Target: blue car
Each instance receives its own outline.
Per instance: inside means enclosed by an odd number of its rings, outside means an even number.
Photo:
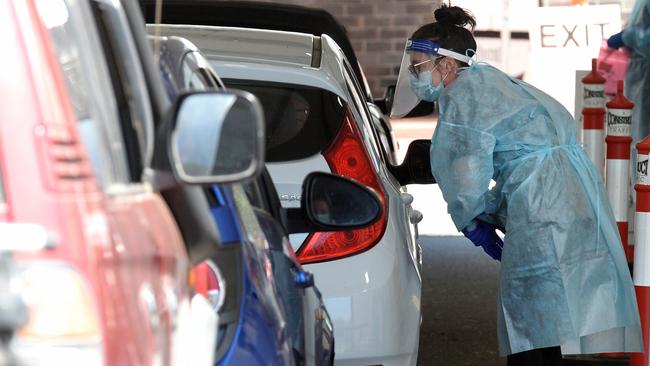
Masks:
[[[259,239],[251,237],[246,230],[245,219],[241,217],[235,201],[246,197],[241,185],[227,186],[213,186],[210,190],[213,195],[212,212],[218,226],[222,239],[226,243],[212,259],[222,273],[226,284],[226,294],[222,306],[219,310],[220,320],[217,348],[215,358],[217,365],[297,365],[291,345],[291,340],[285,326],[286,322],[278,296],[268,275],[266,265],[270,260],[264,250],[254,241]]]
[[[334,337],[332,324],[312,275],[304,271],[297,260],[289,242],[284,213],[269,174],[265,170],[259,178],[244,184],[218,185],[204,188],[219,230],[222,244],[210,262],[220,288],[213,291],[212,305],[219,314],[219,329],[215,360],[217,365],[332,365],[334,360]],[[159,64],[163,82],[171,100],[184,91],[223,88],[223,84],[193,44],[180,37],[163,37],[151,40],[159,42]]]

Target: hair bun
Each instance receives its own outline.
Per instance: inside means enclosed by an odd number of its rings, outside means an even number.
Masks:
[[[464,9],[460,7],[443,4],[439,8],[434,11],[434,16],[437,22],[443,24],[447,24],[454,25],[460,27],[470,26],[470,29],[473,30],[476,24],[476,20],[474,18],[469,12]]]

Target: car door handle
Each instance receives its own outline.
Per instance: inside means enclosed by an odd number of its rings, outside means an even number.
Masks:
[[[422,221],[423,217],[423,215],[420,211],[416,210],[413,210],[410,215],[410,220],[412,224],[417,224]]]
[[[401,193],[401,197],[405,205],[410,205],[414,200],[414,198],[412,194],[406,193],[402,192],[404,193]]]

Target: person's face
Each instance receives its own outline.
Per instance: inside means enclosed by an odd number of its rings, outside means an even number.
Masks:
[[[427,71],[431,71],[431,79],[432,85],[439,85],[439,83],[443,82],[448,85],[456,79],[457,63],[452,59],[444,56],[435,58],[426,54],[418,52],[413,52],[411,55],[411,70],[419,74]]]
[[[432,71],[435,67],[435,60],[429,55],[423,53],[417,52],[412,52],[410,55],[410,63],[409,70],[412,75],[419,78],[422,74],[428,71]]]

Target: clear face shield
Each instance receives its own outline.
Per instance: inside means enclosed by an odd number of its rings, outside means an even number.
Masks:
[[[438,66],[439,61],[444,57],[451,57],[455,59],[468,64],[472,61],[470,57],[442,48],[436,42],[425,39],[409,39],[406,43],[391,109],[390,116],[396,118],[404,117],[410,112],[422,101],[430,98],[432,91],[436,86],[432,86],[432,74]]]

